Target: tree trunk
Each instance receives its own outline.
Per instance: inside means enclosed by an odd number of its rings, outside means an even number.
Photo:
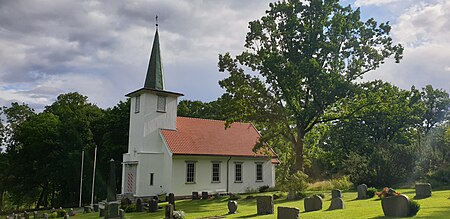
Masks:
[[[304,165],[304,159],[303,155],[304,149],[304,142],[305,132],[303,128],[301,126],[297,125],[297,140],[295,146],[295,155],[296,161],[293,172],[302,171],[303,171]]]

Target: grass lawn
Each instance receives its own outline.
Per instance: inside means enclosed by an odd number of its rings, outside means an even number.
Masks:
[[[324,210],[312,212],[304,212],[303,200],[289,201],[283,197],[275,201],[275,214],[271,215],[256,216],[256,199],[247,200],[243,198],[238,201],[238,214],[227,215],[228,210],[227,205],[228,198],[225,197],[212,200],[182,200],[176,202],[177,210],[183,210],[186,214],[187,218],[201,218],[215,216],[224,216],[227,218],[276,218],[277,212],[277,206],[283,206],[296,207],[300,209],[300,218],[385,218],[382,211],[381,202],[377,197],[365,200],[355,200],[356,192],[343,193],[346,208],[342,210],[327,211],[328,206],[329,208],[331,193],[325,193],[325,197],[323,205]],[[415,218],[450,218],[450,190],[444,190],[442,191],[433,191],[433,196],[429,198],[417,200],[422,207]],[[155,213],[127,213],[126,218],[136,219],[163,218],[165,210],[161,209]],[[83,219],[98,219],[99,213],[91,213],[87,214],[79,214],[70,218]],[[415,194],[414,189],[400,189],[399,192],[413,198]],[[164,207],[164,203],[159,205]]]

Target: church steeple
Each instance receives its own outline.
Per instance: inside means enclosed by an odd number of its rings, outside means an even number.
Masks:
[[[163,70],[161,58],[159,40],[158,27],[158,23],[157,23],[156,24],[156,30],[154,39],[150,58],[146,77],[144,87],[145,88],[155,89],[160,90],[164,90],[164,83]],[[156,22],[157,22],[157,17],[156,15]]]

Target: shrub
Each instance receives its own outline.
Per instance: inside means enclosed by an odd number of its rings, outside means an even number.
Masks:
[[[60,209],[60,211],[59,209],[57,213],[58,217],[64,217],[66,214],[67,213],[66,210],[62,209]]]
[[[258,189],[260,193],[267,192],[269,190],[269,186],[267,185],[263,185],[265,186],[260,186]]]
[[[366,193],[367,198],[373,198],[375,195],[377,191],[377,189],[373,187],[372,187],[368,188],[368,189]]]
[[[127,214],[128,213],[135,212],[136,210],[136,206],[134,205],[129,205],[125,207],[124,210]]]
[[[247,187],[246,189],[245,187],[245,193],[249,194],[252,193],[257,193],[258,191],[259,190],[251,187]]]
[[[183,211],[176,211],[172,212],[174,213],[173,215],[175,219],[182,219],[186,218],[185,212]]]
[[[353,185],[353,184],[348,176],[342,176],[344,177],[333,179],[332,178],[331,183],[334,189],[339,189],[344,191],[348,191],[348,190],[352,189]]]
[[[297,197],[301,196],[304,196],[304,191],[307,189],[308,185],[307,181],[308,177],[305,173],[299,171],[294,174],[290,175],[286,180],[286,181],[281,187],[282,191],[291,192],[295,192],[295,193]]]
[[[248,197],[247,195],[245,199],[248,200],[256,198],[255,197],[251,195],[248,195]]]
[[[57,218],[58,217],[58,213],[55,211],[54,211],[49,214],[49,218]]]
[[[408,216],[411,217],[416,215],[420,209],[420,204],[418,202],[414,200],[410,200],[409,205],[409,211]]]
[[[332,182],[327,180],[328,181],[321,181],[315,182],[311,184],[310,185],[309,183],[308,190],[315,191],[324,191],[333,189],[333,187]]]

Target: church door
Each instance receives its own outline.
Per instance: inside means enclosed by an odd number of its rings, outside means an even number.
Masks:
[[[126,181],[125,188],[125,194],[135,194],[136,190],[136,178],[137,168],[137,164],[126,164],[125,167],[125,176],[126,178],[125,183]]]

